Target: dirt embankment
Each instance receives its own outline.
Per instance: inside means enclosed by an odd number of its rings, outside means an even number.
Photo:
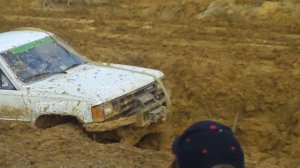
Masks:
[[[300,132],[300,83],[300,12],[299,1],[295,0],[283,1],[219,0],[193,1],[189,0],[175,1],[130,1],[62,0],[52,1],[48,0],[27,2],[9,1],[4,2],[9,5],[0,12],[0,30],[8,30],[15,27],[26,26],[39,27],[56,33],[74,46],[81,52],[93,60],[98,61],[128,64],[164,70],[167,77],[166,81],[172,95],[173,109],[174,115],[170,130],[163,130],[173,135],[160,142],[160,148],[168,153],[170,144],[176,135],[193,122],[204,119],[212,119],[221,121],[235,128],[246,154],[247,167],[263,168],[268,167],[289,167],[296,168],[300,163],[300,144],[299,140]],[[1,123],[1,144],[5,150],[0,155],[7,156],[0,164],[4,163],[16,165],[20,163],[8,162],[10,157],[15,158],[22,157],[24,161],[34,161],[37,166],[50,165],[67,165],[72,162],[78,163],[81,158],[87,164],[89,159],[99,167],[102,163],[96,163],[92,156],[101,152],[100,160],[107,164],[112,161],[115,167],[139,167],[143,164],[147,167],[165,167],[173,156],[166,154],[158,154],[154,152],[122,147],[118,145],[107,145],[94,143],[78,130],[69,126],[61,126],[42,131],[32,129],[26,126],[11,126]],[[88,157],[78,151],[82,148],[79,143],[87,144]],[[106,162],[104,158],[110,158],[111,148],[118,152],[115,158]],[[27,139],[31,139],[33,144],[27,144]],[[48,154],[55,158],[48,161]],[[126,155],[132,162],[124,159]],[[25,150],[28,145],[32,150]],[[11,142],[8,145],[2,142]],[[23,139],[22,134],[27,135]],[[72,136],[77,137],[73,141]],[[131,151],[139,151],[137,154]]]
[[[120,167],[134,167],[138,168],[147,165],[147,167],[167,167],[172,158],[171,154],[164,152],[160,152],[127,147],[119,144],[101,144],[93,141],[80,129],[71,124],[60,125],[46,130],[40,130],[32,128],[28,125],[20,123],[11,123],[2,121],[0,129],[0,167],[48,167],[99,167],[103,168]],[[155,163],[153,160],[155,157]]]

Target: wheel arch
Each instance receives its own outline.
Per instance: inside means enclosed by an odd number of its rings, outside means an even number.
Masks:
[[[42,114],[36,117],[32,122],[35,127],[40,128],[49,128],[53,126],[65,123],[71,123],[76,125],[80,125],[80,126],[85,122],[79,118],[79,117],[75,115],[65,114],[57,114],[51,113],[49,114]]]

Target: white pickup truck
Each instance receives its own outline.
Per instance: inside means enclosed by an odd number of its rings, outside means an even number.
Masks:
[[[58,117],[72,117],[77,119],[88,132],[98,132],[112,130],[122,126],[131,125],[142,127],[165,120],[168,112],[168,96],[162,81],[164,74],[160,71],[132,66],[115,64],[93,63],[78,53],[63,41],[53,34],[45,31],[32,29],[19,29],[0,34],[0,120],[13,120],[28,121],[37,126],[42,126]]]

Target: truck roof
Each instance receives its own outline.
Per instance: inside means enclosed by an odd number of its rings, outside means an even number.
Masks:
[[[29,30],[21,30],[19,31],[11,31],[3,33],[0,33],[0,53],[1,53],[10,49],[35,41],[43,38],[48,36],[50,35],[45,32]]]

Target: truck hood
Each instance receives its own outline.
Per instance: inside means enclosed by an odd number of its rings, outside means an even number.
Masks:
[[[58,95],[66,97],[70,97],[87,101],[90,101],[94,105],[101,104],[108,101],[112,100],[121,96],[129,93],[155,81],[155,77],[157,78],[161,78],[164,76],[162,72],[155,70],[143,68],[124,65],[112,64],[103,64],[95,65],[89,63],[74,68],[69,70],[66,74],[57,74],[51,77],[41,81],[28,85],[27,89],[31,89],[30,90],[32,94],[37,94],[41,96],[45,96]]]

